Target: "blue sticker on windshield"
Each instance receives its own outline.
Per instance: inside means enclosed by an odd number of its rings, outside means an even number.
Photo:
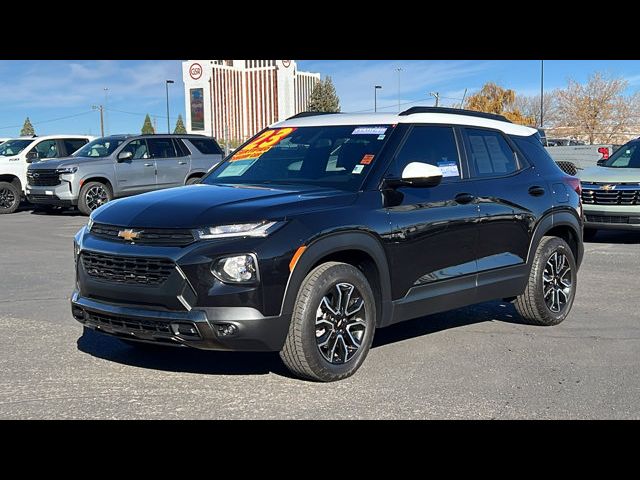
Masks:
[[[436,163],[442,172],[443,177],[450,177],[459,176],[459,172],[457,162],[453,161],[441,161]]]
[[[352,135],[382,135],[386,133],[387,127],[357,127],[352,133]]]

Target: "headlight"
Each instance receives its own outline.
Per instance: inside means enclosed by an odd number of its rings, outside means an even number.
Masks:
[[[221,258],[214,263],[212,267],[212,272],[220,281],[231,283],[254,283],[259,280],[258,271],[257,260],[254,254],[244,254]]]
[[[78,168],[79,167],[75,166],[73,167],[61,167],[56,170],[57,173],[62,174],[73,174],[77,172]]]
[[[279,222],[271,221],[261,221],[261,222],[238,224],[234,224],[211,227],[196,230],[195,232],[198,239],[208,239],[245,236],[258,237],[264,237],[271,233],[271,229]]]
[[[74,239],[73,243],[74,255],[74,263],[77,263],[79,254],[80,254],[80,248],[78,244]]]
[[[90,232],[92,227],[94,223],[92,216],[90,216],[87,225],[87,231]]]

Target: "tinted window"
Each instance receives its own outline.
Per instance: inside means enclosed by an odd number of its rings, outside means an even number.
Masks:
[[[63,141],[65,142],[64,143],[67,155],[71,155],[72,154],[77,150],[79,149],[87,143],[88,143],[88,140],[84,139],[67,139]]]
[[[200,153],[205,154],[222,154],[222,151],[218,145],[214,140],[205,138],[202,139],[190,138],[188,140]]]
[[[443,172],[443,180],[452,180],[460,178],[459,159],[454,133],[452,127],[420,126],[416,126],[411,131],[396,157],[393,176],[400,177],[405,167],[412,162],[420,162],[438,166]]]
[[[137,140],[133,140],[123,147],[120,153],[127,152],[131,152],[133,155],[132,159],[145,159],[149,158],[147,147],[147,142],[141,138]]]
[[[614,168],[640,168],[640,142],[632,142],[634,143],[629,143],[618,149],[603,165],[604,166]]]
[[[537,139],[537,136],[524,137],[513,135],[509,136],[516,145],[530,162],[536,164],[537,167],[541,167],[543,163],[554,164],[554,161],[548,152]]]
[[[174,148],[173,143],[171,138],[149,138],[147,142],[151,158],[171,158],[177,156]]]
[[[516,171],[519,169],[515,155],[511,148],[501,133],[487,130],[466,128],[465,131],[467,136],[468,148],[470,155],[469,162],[470,172],[472,176],[483,177],[489,177],[507,175]]]
[[[9,140],[0,145],[0,156],[4,156],[17,155],[24,150],[27,146],[31,144],[33,140]]]
[[[174,145],[176,149],[177,156],[183,157],[186,156],[190,155],[190,153],[188,149],[184,143],[181,139],[175,139],[174,137]]]
[[[36,152],[37,158],[41,159],[50,158],[54,158],[58,156],[58,151],[57,140],[45,140],[35,145],[31,150],[31,152]]]
[[[317,186],[324,186],[346,190],[355,191],[360,188],[378,153],[393,128],[388,125],[364,126],[352,125],[350,126],[324,126],[269,129],[256,136],[242,148],[237,151],[200,182],[208,184],[249,184],[254,185],[277,184],[305,184]]]
[[[73,156],[78,157],[106,157],[112,154],[116,149],[119,146],[124,142],[125,138],[104,137],[94,140],[75,152],[74,152]]]

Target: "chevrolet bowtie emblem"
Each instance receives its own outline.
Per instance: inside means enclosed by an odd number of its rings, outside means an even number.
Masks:
[[[127,229],[118,232],[118,237],[122,238],[126,241],[132,241],[139,238],[141,232],[138,232],[131,229]]]
[[[602,190],[606,190],[607,191],[615,189],[615,185],[607,184],[609,185],[602,185],[601,188]]]

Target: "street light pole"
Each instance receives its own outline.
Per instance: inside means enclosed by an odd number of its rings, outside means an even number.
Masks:
[[[104,109],[103,105],[92,105],[92,109],[95,110],[99,110],[100,116],[100,121],[101,137],[104,137],[104,124],[103,109]]]
[[[400,74],[403,70],[402,67],[398,67],[395,69],[398,73],[398,112],[400,112],[401,102],[400,103],[401,98],[400,87]]]
[[[110,88],[106,87],[103,89],[105,93],[105,98],[104,109],[108,110],[108,95],[109,89]],[[109,129],[108,126],[109,126],[108,121],[108,114],[109,113],[105,114],[105,128],[108,134]]]
[[[377,112],[377,91],[378,89],[382,89],[382,86],[380,85],[375,85],[374,88],[374,112]]]
[[[169,105],[168,86],[169,84],[173,84],[175,82],[172,80],[166,80],[165,84],[166,88],[166,99],[167,119],[167,129],[169,134],[171,133],[170,130],[170,124]]]
[[[541,60],[541,76],[540,105],[540,128],[543,128],[543,101],[544,91],[543,87],[544,83],[544,60]]]

